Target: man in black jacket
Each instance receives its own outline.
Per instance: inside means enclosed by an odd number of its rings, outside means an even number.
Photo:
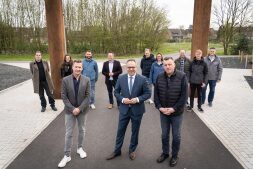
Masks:
[[[180,147],[181,137],[181,133],[182,115],[184,111],[184,107],[187,99],[188,93],[188,87],[186,74],[180,71],[175,69],[175,64],[172,57],[166,57],[163,62],[165,72],[159,75],[157,79],[154,93],[155,99],[155,104],[156,108],[160,111],[160,118],[162,133],[162,148],[163,152],[156,161],[159,163],[163,162],[165,159],[169,157],[169,142],[170,126],[172,129],[172,138],[173,136],[172,145],[172,157],[169,164],[172,167],[176,165],[178,160],[178,154]]]
[[[114,89],[118,78],[118,77],[122,72],[122,68],[120,62],[116,60],[114,60],[114,54],[113,52],[109,52],[108,55],[108,61],[104,62],[102,70],[102,73],[105,77],[105,83],[107,87],[109,99],[110,104],[109,104],[107,108],[110,109],[112,109],[114,101],[113,98],[113,87]],[[117,105],[119,106],[119,104],[117,101]]]
[[[151,85],[149,77],[152,64],[156,61],[156,60],[153,54],[151,54],[151,50],[147,48],[145,49],[145,53],[142,59],[141,60],[140,66],[142,70],[142,74],[145,78],[146,76],[146,79],[149,85],[148,86],[152,94],[152,83]],[[148,103],[153,104],[153,102],[150,98]]]

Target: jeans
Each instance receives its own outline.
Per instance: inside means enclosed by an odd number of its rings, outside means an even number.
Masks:
[[[124,139],[126,130],[129,122],[131,120],[132,127],[131,125],[132,130],[131,139],[129,147],[129,153],[133,152],[136,150],[138,143],[139,131],[143,114],[137,117],[133,115],[131,108],[129,108],[129,110],[127,114],[124,114],[120,113],[119,118],[118,128],[117,132],[115,150],[113,151],[117,154],[121,153],[121,149],[123,144]]]
[[[90,104],[94,104],[95,102],[95,85],[96,81],[95,80],[91,80],[90,83]]]
[[[78,126],[78,132],[79,130],[78,139],[78,148],[82,147],[83,145],[83,141],[85,134],[85,125],[87,114],[88,113],[81,113],[77,116],[75,116],[72,114],[67,114],[66,112],[65,117],[65,125],[66,129],[65,138],[65,144],[64,153],[66,156],[70,156],[71,154],[71,149],[73,138],[73,131],[75,127],[76,122],[77,120]]]
[[[153,98],[154,96],[154,95],[152,91],[153,84],[151,82],[150,84],[149,78],[145,77],[146,81],[148,85],[148,89],[149,89],[151,93],[151,97],[149,99]]]
[[[48,85],[46,81],[40,81],[39,84],[39,96],[41,101],[41,105],[42,107],[46,107],[47,103],[44,95],[44,90],[45,90],[48,97],[49,103],[51,106],[52,107],[56,106],[55,105],[55,101],[53,95],[50,91]]]
[[[213,102],[215,92],[216,82],[218,81],[214,80],[208,80],[208,82],[204,88],[202,90],[202,104],[206,103],[205,102],[206,96],[206,90],[208,85],[209,85],[209,89],[210,89],[208,96],[208,103]]]
[[[180,148],[181,138],[181,129],[183,116],[182,114],[178,116],[170,116],[160,113],[160,118],[162,133],[161,140],[162,138],[162,146],[163,154],[165,154],[169,155],[169,148],[170,130],[170,126],[172,129],[172,157],[177,157]]]

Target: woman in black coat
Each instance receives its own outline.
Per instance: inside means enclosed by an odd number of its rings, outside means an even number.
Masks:
[[[66,54],[64,57],[64,62],[61,67],[61,75],[62,79],[64,77],[72,74],[72,67],[73,63],[72,59],[70,55]]]

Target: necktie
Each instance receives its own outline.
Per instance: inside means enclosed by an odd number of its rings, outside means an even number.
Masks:
[[[131,94],[133,85],[132,80],[133,82],[133,77],[132,76],[128,77],[130,78],[130,82],[129,87],[130,94]]]

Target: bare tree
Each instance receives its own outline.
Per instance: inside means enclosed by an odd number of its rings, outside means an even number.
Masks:
[[[226,56],[228,53],[229,44],[232,43],[236,32],[235,30],[238,29],[240,32],[240,28],[247,25],[251,22],[252,22],[252,17],[249,16],[252,15],[253,4],[252,0],[220,0],[218,4],[214,6],[214,10],[213,12],[214,18],[214,22],[219,28],[219,34],[218,36],[223,43],[224,53]]]

